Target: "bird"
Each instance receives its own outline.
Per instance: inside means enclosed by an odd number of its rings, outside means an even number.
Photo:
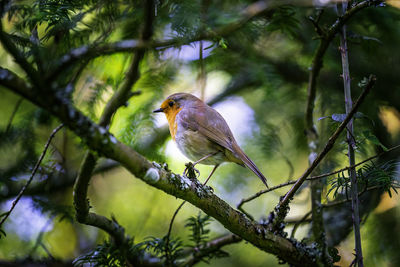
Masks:
[[[162,103],[160,108],[153,111],[154,113],[162,112],[166,115],[171,136],[176,143],[180,151],[188,158],[194,162],[193,166],[199,163],[206,165],[214,165],[213,169],[206,180],[204,184],[206,184],[220,164],[224,162],[233,162],[243,166],[247,166],[253,173],[259,177],[264,184],[268,187],[266,178],[261,172],[253,161],[245,154],[236,141],[225,119],[214,109],[192,94],[186,93],[176,93],[167,97]]]

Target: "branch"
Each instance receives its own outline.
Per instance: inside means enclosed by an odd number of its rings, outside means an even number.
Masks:
[[[5,133],[9,133],[8,132],[10,129],[12,125],[13,120],[23,100],[23,98],[19,98],[15,105],[13,110],[6,127]]]
[[[174,221],[178,213],[183,206],[186,202],[187,201],[183,201],[178,207],[175,211],[170,221],[168,231],[165,239],[166,239],[165,251],[166,265],[169,266],[172,264],[170,260],[170,255],[169,246],[170,238]]]
[[[51,142],[55,135],[63,126],[63,124],[61,124],[53,130],[47,141],[41,154],[30,176],[25,185],[24,185],[14,201],[13,202],[8,212],[2,214],[0,217],[4,216],[1,221],[0,224],[0,229],[13,210],[28,187],[32,181],[44,157]]]
[[[359,198],[358,200],[358,185],[357,176],[355,168],[350,168],[349,173],[351,180],[352,211],[353,225],[353,229],[355,241],[355,266],[363,267],[364,266],[363,262],[362,249],[360,227]],[[345,107],[346,113],[349,113],[352,107],[351,86],[350,73],[349,69],[348,54],[347,42],[346,35],[346,25],[343,25],[340,32],[340,49],[343,73],[342,76],[344,84],[344,93]],[[355,154],[354,147],[356,141],[353,134],[353,118],[348,122],[347,129],[347,135],[348,151],[349,165],[355,165]],[[347,2],[342,2],[342,7],[344,13],[347,8]]]
[[[39,79],[37,71],[33,68],[31,64],[27,61],[25,56],[24,56],[10,39],[8,35],[3,31],[3,26],[1,20],[0,22],[0,41],[2,45],[12,56],[16,62],[25,72],[28,76],[32,83],[39,87],[40,87],[41,83],[40,79]]]
[[[48,194],[58,194],[63,191],[67,190],[74,185],[75,179],[79,171],[72,170],[66,173],[62,172],[55,172],[47,174],[46,177],[40,177],[40,181],[30,185],[25,191],[24,194],[26,196],[30,196]],[[21,191],[22,187],[18,184],[14,183],[10,181],[3,181],[6,188],[5,192],[0,193],[0,202],[5,200],[16,196]],[[106,160],[98,164],[92,174],[97,174],[106,172],[115,168],[120,167],[120,164],[114,161],[110,160]],[[19,180],[28,175],[24,173],[17,176],[14,180]]]
[[[378,5],[384,2],[383,0],[366,0],[361,2],[357,2],[354,6],[347,10],[345,14],[337,19],[335,22],[322,37],[320,41],[319,45],[314,56],[310,70],[308,86],[308,93],[306,113],[306,129],[314,129],[313,120],[313,115],[314,105],[316,94],[316,84],[317,78],[319,74],[323,64],[323,58],[328,47],[331,42],[336,35],[340,31],[342,26],[354,15],[358,12],[367,7],[374,5]],[[307,134],[313,134],[312,132]]]
[[[295,234],[299,226],[304,222],[306,222],[307,218],[312,214],[312,211],[308,212],[301,218],[301,219],[296,222],[295,223],[290,236],[292,238],[296,237],[295,236]],[[290,222],[285,222],[288,223]]]
[[[183,178],[179,175],[166,171],[157,164],[153,164],[134,150],[120,142],[104,128],[100,127],[74,108],[70,104],[60,100],[54,93],[47,96],[52,100],[47,102],[38,92],[36,88],[31,88],[21,79],[9,71],[0,68],[0,84],[9,78],[15,81],[20,87],[14,86],[7,88],[18,94],[22,95],[32,102],[47,110],[62,121],[70,129],[83,140],[89,148],[101,155],[119,162],[137,178],[158,189],[189,202],[220,222],[225,228],[264,251],[274,254],[292,264],[314,266],[313,256],[309,253],[314,249],[297,246],[295,242],[269,232],[264,226],[248,219],[241,213],[232,208],[224,201],[212,193],[210,188],[202,185],[198,181],[193,182]]]
[[[35,259],[29,258],[31,259],[21,259],[9,260],[1,259],[0,262],[0,266],[7,267],[37,267],[48,266],[69,267],[73,267],[72,260],[63,260],[51,258],[39,259]]]
[[[368,93],[375,83],[376,77],[372,75],[369,78],[368,82],[363,91],[359,97],[351,110],[347,115],[343,122],[339,126],[334,133],[329,139],[324,148],[318,155],[312,163],[311,165],[297,181],[291,189],[287,193],[279,204],[280,205],[278,214],[279,213],[278,217],[281,219],[285,217],[287,212],[286,208],[291,199],[299,188],[303,183],[311,172],[315,169],[322,160],[332,148],[337,139],[341,133],[346,127],[348,123],[352,118],[363,101]]]
[[[206,40],[224,37],[236,31],[252,19],[267,11],[269,6],[266,1],[259,1],[249,5],[249,6],[244,9],[241,15],[241,18],[234,22],[216,29],[200,33],[193,37],[189,38],[183,37],[179,37],[166,40],[150,41],[148,37],[141,40],[126,40],[113,43],[91,46],[85,45],[74,49],[63,56],[56,63],[53,72],[48,75],[47,80],[53,80],[59,76],[64,70],[70,67],[77,62],[84,60],[90,60],[100,56],[109,55],[122,52],[132,52],[145,49],[166,49],[166,48],[179,46],[202,40]]]
[[[345,198],[347,199],[342,199],[344,200],[330,202],[322,205],[323,208],[329,208],[338,206],[352,201],[352,198]],[[378,185],[374,186],[372,186],[364,189],[362,192],[358,192],[357,197],[357,198],[362,196],[365,192],[374,190],[378,189],[382,189],[382,186]]]
[[[189,254],[189,257],[180,265],[183,266],[192,266],[197,263],[199,262],[205,257],[219,250],[223,247],[227,245],[238,243],[242,241],[242,238],[238,237],[237,235],[231,234],[227,234],[227,235],[217,238],[205,244],[204,246],[198,247],[188,250],[182,252],[183,255],[188,254]]]
[[[341,169],[331,172],[315,176],[312,176],[306,179],[307,181],[309,180],[313,180],[320,179],[351,169],[349,168],[354,168],[367,162],[379,157],[396,149],[400,148],[400,144],[387,150],[375,155],[368,158],[354,165],[345,167]],[[237,209],[245,213],[245,212],[242,207],[243,205],[244,204],[253,200],[264,194],[289,185],[295,184],[297,180],[292,180],[294,181],[289,181],[267,189],[262,190],[251,196],[247,198],[242,199],[237,205]]]
[[[88,186],[98,158],[91,152],[89,150],[86,154],[82,163],[80,171],[74,186],[74,204],[76,211],[76,217],[79,222],[94,226],[104,230],[114,238],[117,244],[123,244],[125,241],[125,235],[124,230],[114,219],[113,221],[103,216],[93,213],[89,213],[90,206],[87,197]],[[113,115],[120,107],[124,105],[132,95],[130,92],[132,87],[140,77],[139,68],[139,64],[144,56],[145,50],[140,48],[135,54],[132,61],[123,84],[114,94],[107,103],[100,118],[99,123],[99,127],[107,127],[110,123]],[[142,35],[142,40],[147,41],[151,36],[153,31],[152,27],[153,23],[154,5],[154,1],[145,1],[145,23]]]

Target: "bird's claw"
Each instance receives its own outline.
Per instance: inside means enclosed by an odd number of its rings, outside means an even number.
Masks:
[[[195,168],[192,162],[190,162],[185,164],[186,167],[183,173],[183,175],[191,179],[197,179],[200,175],[200,171]]]

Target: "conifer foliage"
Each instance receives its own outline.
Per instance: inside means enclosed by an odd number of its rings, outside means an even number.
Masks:
[[[394,203],[399,189],[400,91],[398,79],[400,56],[400,10],[396,1],[373,0],[349,1],[310,1],[108,0],[5,0],[0,3],[0,240],[0,266],[190,266],[201,264],[220,266],[248,266],[288,264],[292,266],[332,266],[336,264],[362,266],[366,263],[400,262],[398,241],[376,254],[377,245],[387,241],[390,229],[384,225],[395,224],[399,209],[394,205],[381,213],[372,211],[380,204]],[[249,172],[236,166],[220,167],[210,184],[204,185],[197,178],[178,174],[185,166],[168,149],[168,129],[151,113],[168,94],[183,91],[201,96],[212,106],[236,105],[247,121],[241,121],[242,129],[250,128],[243,144],[269,179],[270,188],[261,190]],[[339,243],[352,237],[353,231],[356,245],[348,247]],[[175,197],[189,202],[175,211]],[[382,236],[365,234],[376,226]],[[33,236],[23,224],[28,221],[35,232]],[[200,169],[200,177],[206,177],[207,170]],[[400,239],[398,230],[392,238]]]

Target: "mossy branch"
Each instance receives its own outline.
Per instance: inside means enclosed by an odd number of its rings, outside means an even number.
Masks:
[[[156,188],[160,189],[166,193],[189,202],[217,220],[228,230],[264,251],[271,253],[288,262],[295,265],[307,264],[314,267],[313,255],[302,246],[297,246],[296,242],[271,233],[262,225],[250,220],[245,216],[231,207],[224,201],[211,192],[210,187],[204,186],[197,182],[191,182],[178,175],[166,171],[159,164],[153,164],[134,150],[120,142],[104,128],[96,124],[77,110],[69,103],[60,99],[54,94],[49,94],[45,100],[41,95],[40,88],[31,88],[20,78],[10,71],[0,68],[0,84],[31,101],[40,107],[47,110],[61,121],[80,138],[91,150],[99,155],[118,161],[137,178]],[[99,221],[94,219],[97,224],[103,223],[102,230],[111,227],[110,221]],[[15,81],[11,84],[7,81]]]
[[[76,212],[76,217],[79,222],[97,227],[104,230],[113,237],[117,244],[121,244],[126,243],[128,237],[125,237],[124,228],[120,226],[117,222],[111,220],[103,216],[93,213],[89,213],[90,206],[87,197],[88,186],[98,158],[89,150],[86,153],[74,186],[74,204]],[[118,89],[107,103],[100,118],[99,123],[99,127],[106,127],[110,124],[113,114],[122,106],[127,102],[132,95],[131,90],[132,87],[140,77],[139,65],[144,56],[145,52],[145,49],[139,49],[134,55],[125,79],[121,87]],[[145,22],[142,34],[142,40],[146,41],[151,38],[153,31],[154,1],[146,1],[145,12]]]

